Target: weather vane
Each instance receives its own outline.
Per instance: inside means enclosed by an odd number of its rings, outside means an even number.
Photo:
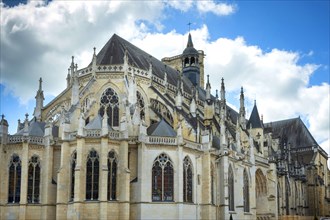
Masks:
[[[190,21],[187,25],[189,26],[189,31],[190,33],[190,28],[192,23]]]

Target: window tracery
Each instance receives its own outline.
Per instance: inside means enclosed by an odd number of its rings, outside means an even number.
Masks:
[[[102,117],[106,111],[108,118],[108,124],[112,127],[120,126],[119,125],[119,98],[117,94],[112,88],[107,88],[103,93],[100,100],[100,114]]]
[[[234,211],[234,179],[233,172],[231,167],[229,167],[228,176],[228,183],[229,199],[229,211]]]
[[[38,156],[32,156],[30,160],[29,159],[28,176],[28,184],[27,199],[28,203],[39,203],[40,201],[40,161]]]
[[[155,112],[155,113],[159,114],[159,116],[163,118],[171,125],[173,125],[173,119],[172,115],[166,106],[162,103],[155,99],[150,99],[151,107]]]
[[[194,202],[192,201],[193,183],[193,179],[192,164],[188,156],[187,155],[184,159],[183,164],[183,201],[186,202]]]
[[[155,159],[153,164],[152,171],[152,200],[155,201],[173,201],[174,190],[173,177],[174,173],[173,166],[172,162],[168,155],[164,153],[162,153]]]
[[[117,183],[116,185],[117,177],[117,157],[114,151],[113,150],[109,152],[108,157],[108,200],[116,200],[116,189]]]
[[[72,201],[74,200],[75,178],[75,169],[76,165],[77,155],[76,151],[72,154],[71,159],[71,180],[70,185],[71,183],[70,188],[70,200]]]
[[[11,158],[9,166],[9,182],[8,187],[9,185],[8,196],[8,203],[19,203],[20,201],[20,195],[21,175],[21,161],[18,155],[14,154]]]
[[[247,170],[244,170],[243,175],[243,198],[244,208],[244,212],[248,212],[250,211],[249,196],[249,182],[248,175],[246,171]]]
[[[140,118],[141,120],[145,120],[145,105],[144,100],[140,92],[138,90],[136,94],[137,96],[137,103],[139,107],[140,111]]]
[[[99,195],[99,157],[98,153],[94,150],[90,151],[87,158],[86,180],[86,200],[97,200]]]

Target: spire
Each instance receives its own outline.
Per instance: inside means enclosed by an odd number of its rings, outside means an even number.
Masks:
[[[187,48],[189,47],[193,47],[191,48],[195,47],[193,45],[191,34],[189,33],[188,37]]]
[[[224,80],[222,77],[221,82],[221,88],[220,92],[221,100],[224,101],[225,99],[225,87]]]
[[[240,108],[239,112],[240,118],[240,124],[244,127],[242,128],[246,128],[245,113],[244,97],[243,87],[241,87],[240,98]]]
[[[209,80],[209,75],[207,75],[206,91],[206,100],[210,100],[211,98],[211,86]]]
[[[39,83],[39,88],[35,97],[36,101],[36,104],[33,115],[37,120],[37,121],[41,121],[41,110],[43,106],[44,97],[42,87],[42,79],[40,76]]]
[[[254,106],[251,114],[247,126],[253,128],[262,128],[263,126],[260,119],[256,103],[256,100],[254,103]]]
[[[67,87],[69,87],[71,82],[70,69],[71,68],[68,68],[68,72],[66,80],[67,80]]]
[[[97,61],[96,52],[96,47],[94,47],[93,50],[92,67],[94,76],[95,76],[97,62],[96,64]]]
[[[176,107],[179,109],[183,108],[182,107],[183,91],[182,76],[182,75],[180,72],[179,77],[177,84],[176,100]]]

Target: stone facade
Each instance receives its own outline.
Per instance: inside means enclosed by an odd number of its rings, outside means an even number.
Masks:
[[[36,106],[32,119],[27,114],[23,123],[18,121],[17,134],[8,135],[8,124],[3,116],[0,125],[1,148],[0,155],[0,219],[248,219],[304,219],[329,215],[329,190],[327,155],[318,145],[300,119],[268,123],[262,123],[256,104],[248,120],[245,114],[243,87],[240,96],[240,108],[238,113],[226,105],[225,82],[221,81],[220,97],[211,95],[211,85],[207,77],[204,90],[204,52],[194,50],[190,34],[184,54],[158,60],[118,36],[114,35],[98,54],[94,52],[91,64],[79,70],[72,57],[67,79],[67,88],[47,105],[42,104],[44,99],[41,78],[36,97]],[[201,75],[195,86],[183,73]]]

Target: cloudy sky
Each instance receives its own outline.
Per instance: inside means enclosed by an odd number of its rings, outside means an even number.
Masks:
[[[34,1],[2,0],[0,4],[1,20],[1,52],[0,67],[1,77],[0,86],[1,100],[0,113],[5,115],[10,125],[10,134],[16,133],[18,119],[24,119],[26,113],[32,115],[35,103],[34,97],[38,88],[38,78],[42,77],[46,104],[65,88],[67,71],[73,54],[80,69],[84,67],[91,61],[94,45],[98,52],[112,35],[116,33],[159,59],[163,57],[180,54],[185,47],[189,30],[188,23],[192,23],[190,28],[195,48],[206,52],[205,73],[209,74],[213,93],[220,88],[220,80],[223,76],[226,84],[227,98],[233,107],[238,107],[239,90],[242,85],[245,91],[247,111],[249,117],[255,99],[265,122],[301,117],[320,145],[329,153],[330,124],[329,117],[329,26],[329,1],[206,1],[58,1]]]

